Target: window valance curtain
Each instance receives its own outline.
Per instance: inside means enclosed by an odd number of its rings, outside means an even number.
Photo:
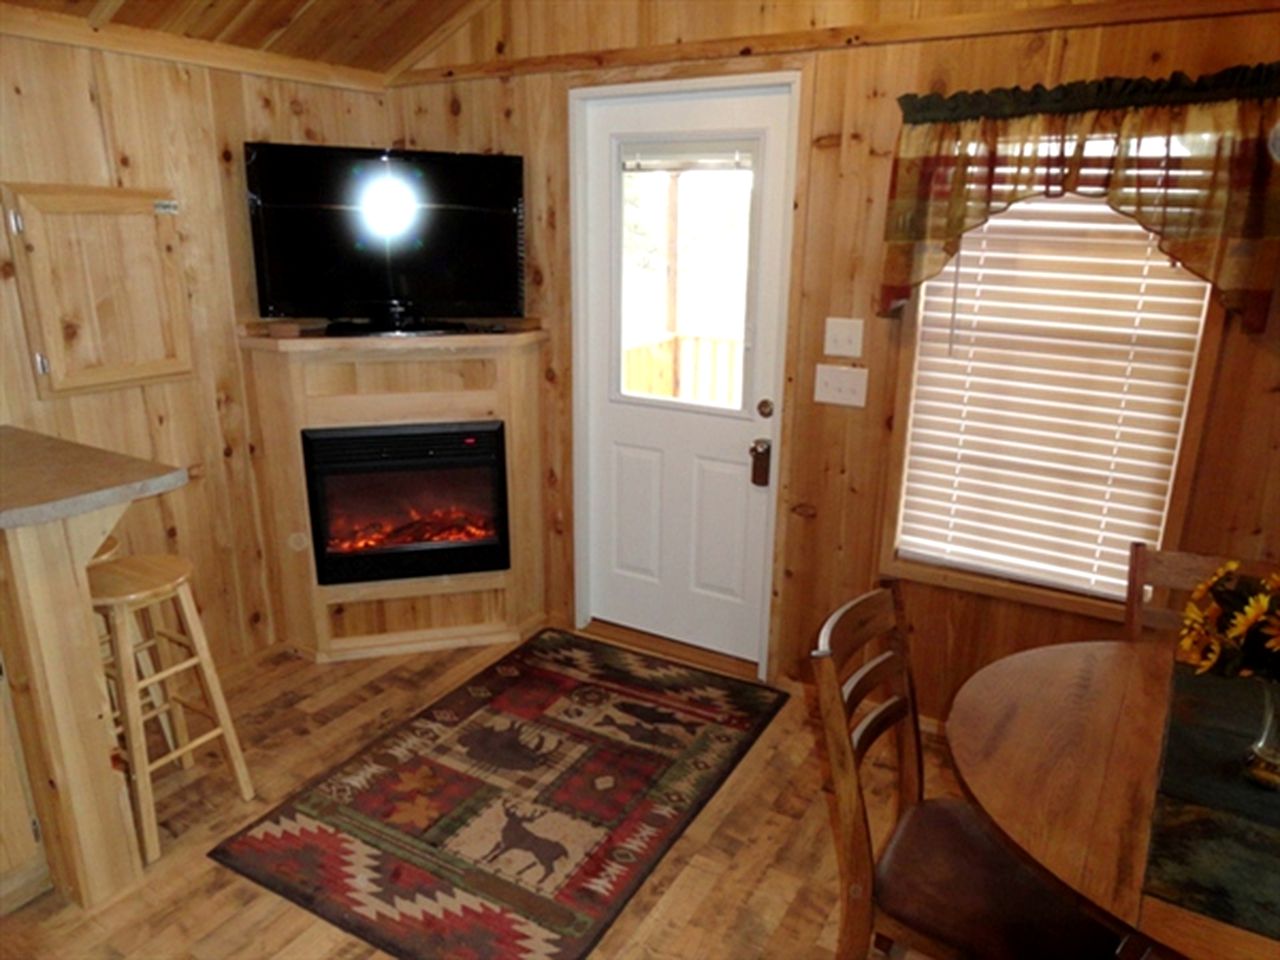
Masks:
[[[1106,198],[1111,208],[1132,217],[1159,237],[1160,250],[1212,284],[1223,306],[1250,330],[1263,329],[1280,274],[1280,62],[1228,70],[1192,81],[1181,73],[1162,80],[1111,78],[1097,82],[973,93],[900,97],[904,120],[895,159],[887,219],[881,313],[898,312],[915,285],[939,273],[957,249],[961,235],[1021,199],[1070,193]]]

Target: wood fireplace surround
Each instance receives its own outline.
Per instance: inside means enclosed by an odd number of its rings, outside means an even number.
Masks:
[[[321,661],[520,640],[545,622],[539,379],[545,332],[529,332],[409,338],[243,338],[255,431],[255,474],[262,506],[278,637]],[[323,435],[337,428],[370,427],[395,434],[408,425],[441,425],[448,431],[467,423],[501,423],[505,449],[506,511],[510,567],[504,569],[329,584],[319,583],[302,434]]]

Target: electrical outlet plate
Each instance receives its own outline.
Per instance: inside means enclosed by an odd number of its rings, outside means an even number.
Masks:
[[[826,364],[817,364],[816,369],[814,396],[815,402],[854,407],[864,407],[866,403],[868,372],[866,368],[854,367]]]
[[[856,318],[828,317],[825,322],[824,339],[824,355],[859,358],[862,352],[864,320]]]

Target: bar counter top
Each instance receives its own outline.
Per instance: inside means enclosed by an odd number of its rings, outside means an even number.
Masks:
[[[104,507],[175,489],[187,482],[187,470],[104,450],[11,426],[0,426],[0,529],[11,529],[51,522]]]

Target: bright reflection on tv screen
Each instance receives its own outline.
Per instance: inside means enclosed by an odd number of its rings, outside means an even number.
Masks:
[[[424,205],[423,200],[407,177],[392,169],[370,177],[360,187],[357,205],[363,227],[376,238],[388,242],[403,238],[415,224]]]

